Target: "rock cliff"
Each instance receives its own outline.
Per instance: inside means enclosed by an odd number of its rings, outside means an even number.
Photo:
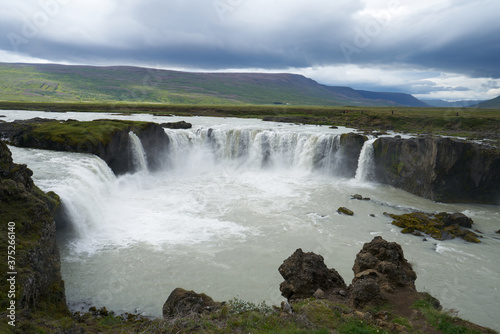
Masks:
[[[314,167],[321,169],[334,170],[335,176],[349,178],[355,177],[356,170],[357,170],[360,153],[365,142],[368,138],[366,136],[354,133],[341,134],[338,138],[338,143],[333,137],[330,141],[326,141],[319,143],[316,154],[314,158]]]
[[[346,134],[342,134],[340,138],[340,155],[342,158],[341,162],[342,166],[339,176],[345,177],[354,178],[358,167],[358,163],[360,154],[363,146],[365,142],[368,138],[363,135],[352,133],[348,133]]]
[[[15,297],[6,295],[11,291],[5,279],[0,283],[0,316],[5,320],[10,311],[5,312],[14,299],[16,310],[16,323],[23,319],[28,318],[33,312],[40,311],[55,315],[69,315],[65,300],[64,283],[61,278],[59,254],[56,242],[56,226],[52,215],[59,205],[59,197],[53,193],[46,194],[34,185],[31,178],[32,172],[26,166],[13,163],[10,151],[6,145],[0,141],[0,215],[1,233],[0,238],[3,251],[5,255],[9,244],[13,263],[7,264],[7,256],[0,264],[2,273],[14,272],[18,274],[8,275],[15,278]],[[14,232],[15,238],[8,237],[8,232]],[[15,240],[13,246],[10,240]]]
[[[134,170],[134,166],[130,142],[129,132],[134,132],[140,139],[146,153],[149,168],[153,170],[159,169],[165,160],[165,148],[168,144],[168,139],[162,127],[156,123],[113,120],[97,120],[89,122],[81,122],[73,120],[63,121],[41,119],[37,118],[29,120],[6,123],[0,123],[0,132],[7,141],[13,145],[23,147],[95,154],[104,160],[117,176]]]
[[[425,198],[442,202],[462,202],[492,204],[500,204],[500,149],[458,139],[425,136],[411,139],[391,138],[386,137],[377,139],[374,143],[374,161],[375,169],[374,173],[376,181],[396,187]]]

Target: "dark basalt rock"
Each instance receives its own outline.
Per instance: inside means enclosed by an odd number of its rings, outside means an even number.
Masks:
[[[199,294],[192,291],[188,291],[181,288],[176,288],[172,292],[163,306],[162,313],[163,311],[163,317],[166,318],[177,316],[185,316],[191,314],[200,314],[215,311],[220,308],[221,304],[213,301],[213,299],[205,294]]]
[[[390,185],[431,200],[445,202],[457,202],[495,204],[500,204],[500,152],[498,148],[463,140],[428,136],[408,139],[383,137],[378,139],[373,143],[374,153],[375,179],[379,182]]]
[[[178,122],[174,122],[164,123],[160,124],[162,127],[172,129],[190,129],[192,128],[192,124],[184,121],[180,121]]]
[[[279,271],[285,281],[280,284],[280,290],[283,296],[289,300],[302,299],[312,297],[319,288],[327,294],[337,290],[346,289],[346,285],[343,279],[335,269],[328,269],[325,264],[322,256],[310,252],[305,254],[301,249],[297,249],[292,256],[285,260],[279,268]]]
[[[380,237],[376,237],[369,243],[364,244],[363,249],[357,254],[353,269],[355,275],[350,288],[351,293],[350,298],[351,303],[355,308],[360,308],[368,304],[377,304],[385,300],[384,294],[393,293],[398,290],[405,289],[412,291],[416,291],[415,285],[416,275],[411,266],[404,257],[403,250],[399,244],[392,242],[388,242]]]
[[[467,228],[472,228],[473,220],[465,215],[461,213],[454,213],[452,214],[445,214],[445,216],[443,219],[444,226],[447,227],[452,225],[456,225]]]
[[[380,283],[383,283],[385,289],[395,289],[399,287],[406,287],[415,290],[415,285],[416,275],[411,266],[405,258],[403,251],[400,245],[394,242],[388,242],[378,235],[369,243],[364,244],[362,250],[357,254],[353,269],[355,276],[354,281],[358,279],[363,279],[368,270],[370,274],[375,274],[376,280]]]
[[[350,296],[352,305],[357,308],[360,308],[370,303],[375,304],[382,302],[384,299],[382,296],[379,284],[372,278],[367,278],[362,280],[358,280],[353,283],[350,288],[351,295]]]
[[[341,207],[336,211],[340,214],[343,214],[351,216],[355,215],[353,214],[355,213],[351,210],[345,207]]]
[[[388,242],[380,237],[376,237],[369,243],[364,244],[363,249],[357,254],[353,269],[355,276],[350,286],[346,287],[343,278],[333,269],[328,269],[324,263],[322,256],[312,253],[304,253],[300,248],[279,267],[279,271],[285,280],[280,286],[281,294],[290,301],[314,297],[318,299],[329,299],[348,303],[355,308],[361,308],[369,304],[379,304],[385,302],[389,296],[404,291],[411,293],[416,293],[415,283],[416,274],[405,258],[401,246],[393,242]]]
[[[350,178],[354,178],[358,167],[359,157],[363,146],[368,137],[366,136],[354,133],[348,133],[340,135],[340,145],[339,154],[342,163],[341,166],[336,166],[340,169],[337,173],[338,176]]]
[[[354,194],[356,195],[351,195],[351,199],[361,200],[365,200],[367,201],[371,199],[367,197],[368,198],[366,198],[359,194]]]

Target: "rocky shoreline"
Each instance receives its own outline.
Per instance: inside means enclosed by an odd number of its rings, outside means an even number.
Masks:
[[[281,294],[286,299],[279,308],[275,306],[270,312],[275,312],[282,319],[293,322],[308,314],[313,309],[322,308],[321,312],[330,313],[331,318],[338,317],[338,319],[330,324],[329,330],[340,329],[344,322],[354,319],[361,322],[368,329],[365,333],[373,332],[410,333],[441,333],[439,326],[434,327],[427,318],[427,312],[439,312],[441,308],[440,302],[427,293],[417,292],[415,285],[417,276],[406,259],[400,244],[388,242],[381,237],[375,237],[371,242],[365,243],[362,249],[357,255],[353,267],[354,277],[349,287],[336,269],[328,269],[322,256],[311,252],[304,252],[299,248],[279,266],[279,271],[284,280],[280,285]],[[207,295],[177,288],[169,296],[163,307],[163,316],[166,321],[177,322],[214,317],[224,309],[234,307],[226,302],[216,302]],[[492,330],[461,320],[455,319],[457,333],[495,333]]]

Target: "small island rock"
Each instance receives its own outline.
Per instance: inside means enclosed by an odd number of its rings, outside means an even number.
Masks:
[[[340,214],[343,214],[351,216],[355,215],[353,214],[355,213],[351,210],[345,207],[341,207],[336,211]]]

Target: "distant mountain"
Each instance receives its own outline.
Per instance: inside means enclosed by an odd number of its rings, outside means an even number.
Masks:
[[[431,107],[428,104],[416,98],[409,94],[399,93],[376,92],[372,92],[364,90],[357,90],[347,87],[343,87],[329,86],[328,89],[339,94],[362,101],[379,101],[382,103],[386,103],[386,101],[390,101],[393,103],[390,105],[398,105],[416,107]]]
[[[346,87],[333,87],[320,84],[313,80],[297,74],[243,73],[201,73],[161,70],[124,66],[103,67],[89,66],[74,66],[50,64],[14,64],[0,63],[0,100],[15,101],[57,102],[142,102],[176,104],[279,104],[341,106],[345,105],[360,106],[401,106],[424,107],[429,105],[408,94],[361,91]]]
[[[492,109],[500,109],[500,96],[499,96],[495,98],[487,101],[485,101],[476,105],[473,106],[479,108]]]
[[[421,100],[424,102],[430,105],[435,107],[456,108],[467,108],[480,103],[484,101],[482,100],[465,100],[452,102],[441,100]]]

